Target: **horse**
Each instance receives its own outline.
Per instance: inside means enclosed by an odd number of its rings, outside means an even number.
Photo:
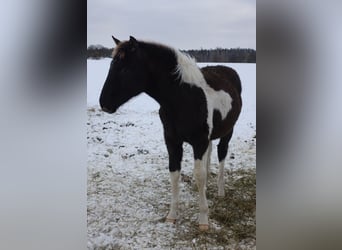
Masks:
[[[192,145],[194,156],[194,175],[199,194],[199,230],[204,231],[209,230],[208,214],[209,210],[206,195],[206,189],[208,172],[212,147],[212,140],[220,139],[217,147],[219,163],[218,184],[218,197],[224,196],[224,163],[228,149],[228,145],[233,133],[234,126],[239,116],[242,107],[241,90],[241,81],[236,71],[229,67],[221,66],[208,66],[200,69],[192,57],[169,46],[156,43],[138,40],[131,36],[128,41],[121,41],[113,36],[112,37],[116,45],[114,49],[108,74],[102,89],[99,100],[101,108],[104,112],[113,113],[122,105],[133,97],[144,92],[160,104],[159,115],[163,126],[164,138],[169,157],[169,170],[171,182],[171,199],[170,210],[166,218],[166,222],[175,223],[177,218],[177,214],[179,190],[179,181],[184,141]]]

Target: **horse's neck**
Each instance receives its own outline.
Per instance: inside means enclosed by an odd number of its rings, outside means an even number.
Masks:
[[[179,98],[177,101],[177,93],[180,93],[180,86],[178,82],[175,81],[177,81],[177,77],[172,70],[164,69],[160,70],[155,70],[152,76],[147,89],[145,92],[157,101],[162,107],[166,105],[169,105],[175,102],[179,101]],[[156,68],[160,68],[160,66]]]
[[[176,101],[176,97],[172,95],[178,95],[179,82],[177,82],[177,75],[175,74],[176,70],[177,60],[175,56],[174,51],[168,48],[162,46],[146,44],[144,48],[146,57],[146,68],[149,73],[149,79],[147,88],[145,92],[153,98],[162,106],[169,105]]]

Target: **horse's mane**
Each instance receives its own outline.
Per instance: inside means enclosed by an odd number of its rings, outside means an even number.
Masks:
[[[197,64],[195,59],[189,55],[181,52],[182,51],[176,50],[175,49],[175,53],[177,58],[177,64],[175,73],[178,74],[178,78],[179,76],[183,83],[184,82],[191,84],[198,85],[202,87],[204,87],[206,83],[203,75]]]
[[[191,84],[199,85],[204,88],[205,84],[205,80],[201,71],[197,65],[195,59],[188,54],[184,53],[177,49],[170,46],[154,42],[147,41],[143,41],[139,40],[139,45],[148,53],[153,54],[162,60],[172,60],[174,65],[174,69],[172,73],[176,74],[179,79],[183,82]],[[116,46],[113,51],[113,57],[129,46],[129,41],[125,41]]]

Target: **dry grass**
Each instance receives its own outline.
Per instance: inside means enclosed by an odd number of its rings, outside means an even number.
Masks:
[[[219,198],[217,196],[216,174],[211,174],[208,185],[207,192],[207,196],[209,203],[209,211],[210,227],[209,231],[204,233],[198,230],[198,225],[196,221],[187,222],[191,225],[189,231],[180,233],[177,237],[178,240],[189,242],[190,241],[194,242],[193,249],[210,249],[214,246],[226,249],[254,249],[256,242],[256,219],[255,215],[256,209],[256,173],[255,169],[241,169],[230,171],[225,177],[225,197]],[[191,189],[196,196],[197,190]]]
[[[237,170],[229,173],[228,179],[225,186],[225,197],[221,198],[217,198],[217,187],[214,182],[210,182],[208,186],[207,196],[213,203],[210,209],[210,217],[220,223],[224,227],[229,228],[234,238],[239,241],[250,237],[255,238],[256,225],[255,221],[256,201],[256,175],[255,170]]]

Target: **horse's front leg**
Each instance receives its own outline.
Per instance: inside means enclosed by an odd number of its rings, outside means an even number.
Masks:
[[[165,135],[165,139],[168,151],[169,157],[169,167],[171,183],[171,188],[172,192],[170,210],[168,215],[166,219],[167,222],[175,223],[177,218],[177,214],[179,199],[179,179],[181,167],[182,154],[183,154],[182,142],[177,141],[173,138],[171,138]]]

